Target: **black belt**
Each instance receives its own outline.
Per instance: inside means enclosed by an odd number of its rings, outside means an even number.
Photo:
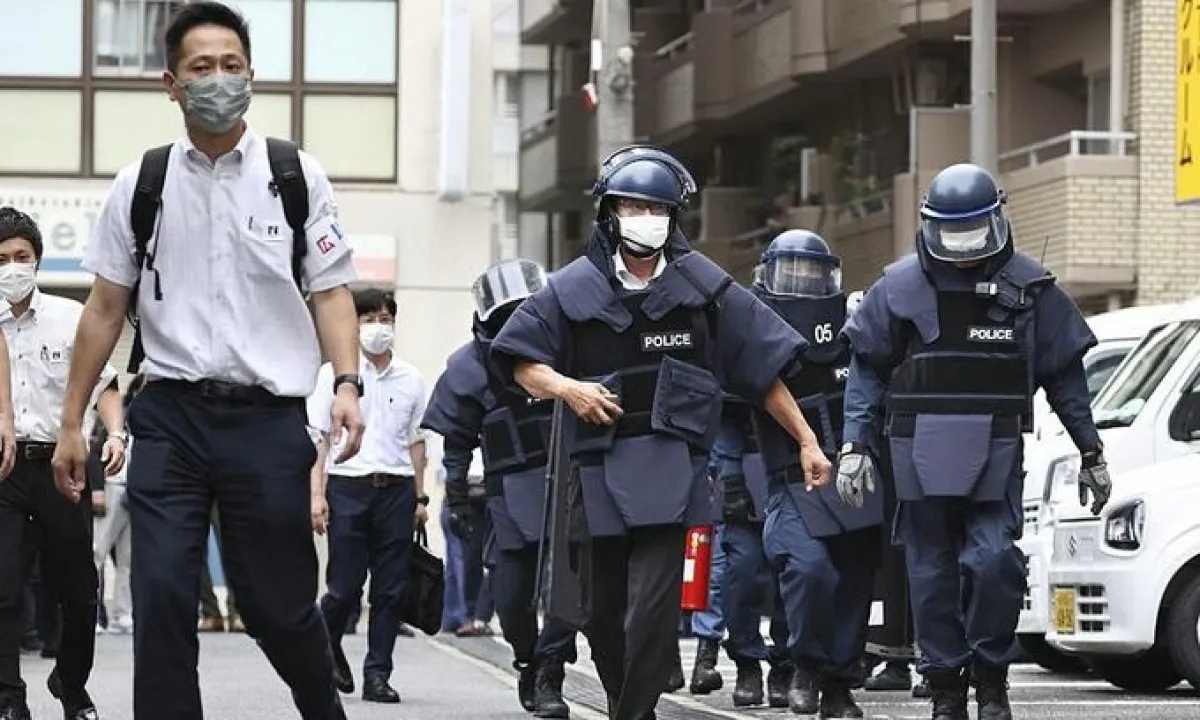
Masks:
[[[208,379],[194,382],[170,379],[150,381],[150,387],[160,387],[174,391],[228,404],[273,407],[282,407],[304,403],[304,398],[278,396],[260,386],[243,385],[225,381]]]
[[[56,447],[56,443],[39,442],[17,441],[17,458],[22,460],[33,461],[41,461],[50,460],[53,456]]]
[[[383,488],[395,486],[414,481],[414,476],[410,475],[401,475],[386,473],[372,473],[361,476],[330,475],[331,479],[343,482],[367,484],[375,488]]]

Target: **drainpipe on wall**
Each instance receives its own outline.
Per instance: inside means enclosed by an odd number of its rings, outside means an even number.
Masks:
[[[461,201],[467,193],[469,162],[469,141],[471,98],[471,21],[469,0],[443,0],[441,111],[441,130],[439,146],[438,181],[438,201],[452,203]]]
[[[1119,132],[1124,130],[1126,95],[1125,32],[1125,0],[1110,0],[1110,89],[1108,126],[1111,132]],[[1114,138],[1110,144],[1112,154],[1117,154],[1121,144]]]

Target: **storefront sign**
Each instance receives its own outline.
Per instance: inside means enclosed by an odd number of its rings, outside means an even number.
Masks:
[[[54,287],[87,287],[91,285],[91,275],[82,269],[82,261],[87,243],[93,231],[107,194],[106,190],[90,190],[70,191],[17,189],[0,186],[0,206],[12,206],[31,215],[40,226],[45,250],[38,280],[44,285]],[[354,263],[361,281],[380,284],[395,283],[395,238],[388,235],[356,235],[348,232],[348,240],[354,251]]]

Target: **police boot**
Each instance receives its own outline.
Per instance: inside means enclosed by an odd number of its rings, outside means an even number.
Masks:
[[[819,717],[825,719],[841,719],[864,718],[864,713],[854,700],[849,684],[844,682],[830,680],[825,682],[821,694],[819,710]]]
[[[820,705],[820,697],[818,681],[816,674],[802,667],[796,667],[789,693],[789,707],[793,713],[812,715],[818,712]]]
[[[734,707],[743,707],[761,705],[764,699],[763,688],[763,678],[760,661],[743,661],[737,663],[737,674],[735,686],[732,696]]]
[[[699,639],[697,647],[697,651],[689,688],[690,693],[696,695],[706,695],[723,687],[723,679],[716,667],[718,661],[719,641],[708,639]]]
[[[766,678],[767,692],[767,701],[770,708],[785,708],[789,706],[788,694],[795,668],[789,663],[780,663],[771,666]]]
[[[513,666],[519,673],[518,684],[518,696],[520,704],[526,711],[531,712],[536,709],[535,694],[536,667],[531,663],[514,661]]]
[[[941,671],[927,673],[926,678],[930,686],[932,702],[932,720],[969,720],[967,696],[968,688],[966,679],[961,671]]]
[[[867,679],[864,684],[865,689],[869,691],[903,691],[911,689],[911,675],[907,663],[888,663],[879,673]]]
[[[667,679],[664,689],[664,693],[672,693],[684,687],[685,683],[681,659],[678,652],[675,657],[674,665]]]
[[[548,663],[538,667],[536,671],[535,690],[535,708],[533,712],[534,716],[540,718],[568,718],[570,714],[569,708],[563,700],[562,689],[565,676],[564,668],[561,663]]]
[[[1012,720],[1013,716],[1011,710],[1008,695],[1007,669],[988,668],[976,666],[973,670],[972,682],[976,689],[975,693],[979,720]]]

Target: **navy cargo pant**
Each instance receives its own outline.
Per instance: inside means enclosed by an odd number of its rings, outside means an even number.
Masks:
[[[369,571],[370,577],[368,648],[363,671],[364,679],[387,681],[393,670],[392,658],[401,620],[398,613],[408,580],[414,530],[415,498],[413,476],[375,475],[361,477],[331,475],[326,489],[330,511],[329,538],[329,558],[326,577],[327,591],[319,604],[333,644],[339,644],[357,603]]]
[[[560,619],[547,617],[539,633],[537,613],[533,602],[538,566],[538,543],[530,543],[524,549],[499,551],[499,558],[494,572],[493,589],[504,638],[512,647],[516,662],[522,664],[548,665],[574,663],[576,659],[576,630]]]
[[[864,653],[876,569],[881,547],[878,527],[853,531],[840,535],[818,538],[811,535],[796,504],[786,492],[773,491],[768,501],[764,538],[767,555],[778,574],[780,591],[789,629],[788,650],[798,671],[814,675],[825,681],[851,685],[859,680],[861,659]]]
[[[0,482],[0,709],[11,700],[23,701],[25,690],[19,667],[20,645],[24,631],[21,613],[26,571],[32,559],[27,551],[36,543],[41,581],[52,603],[38,609],[40,615],[61,609],[62,629],[55,667],[67,693],[82,692],[92,670],[95,639],[97,573],[91,557],[91,522],[87,499],[78,504],[72,503],[56,489],[50,465],[51,445],[19,443],[17,461],[11,476]],[[38,617],[39,623],[50,618]]]
[[[196,625],[200,573],[213,502],[220,508],[224,569],[236,594],[243,620],[281,678],[287,683],[303,720],[344,720],[335,685],[327,634],[315,604],[318,567],[311,529],[309,475],[317,453],[307,432],[304,399],[271,397],[265,390],[207,382],[151,381],[129,407],[128,422],[137,444],[128,471],[128,500],[132,537],[132,584],[134,607],[134,715],[136,720],[200,720],[203,716],[197,674],[198,644]]]
[[[1017,657],[1016,629],[1026,587],[1024,556],[1016,545],[1023,528],[1022,483],[1018,477],[1009,484],[1005,501],[978,502],[957,498],[940,498],[900,503],[894,535],[896,542],[904,548],[914,618],[921,655],[918,672],[959,671],[972,661],[987,668],[1004,669]]]
[[[788,627],[773,568],[768,563],[764,550],[762,524],[754,522],[725,522],[720,541],[725,557],[722,592],[724,604],[724,620],[729,635],[725,645],[727,653],[735,663],[756,663],[766,660],[773,666],[788,664],[787,645]],[[761,633],[760,620],[763,609],[767,606],[768,598],[774,600],[769,631],[774,645],[768,650]]]

